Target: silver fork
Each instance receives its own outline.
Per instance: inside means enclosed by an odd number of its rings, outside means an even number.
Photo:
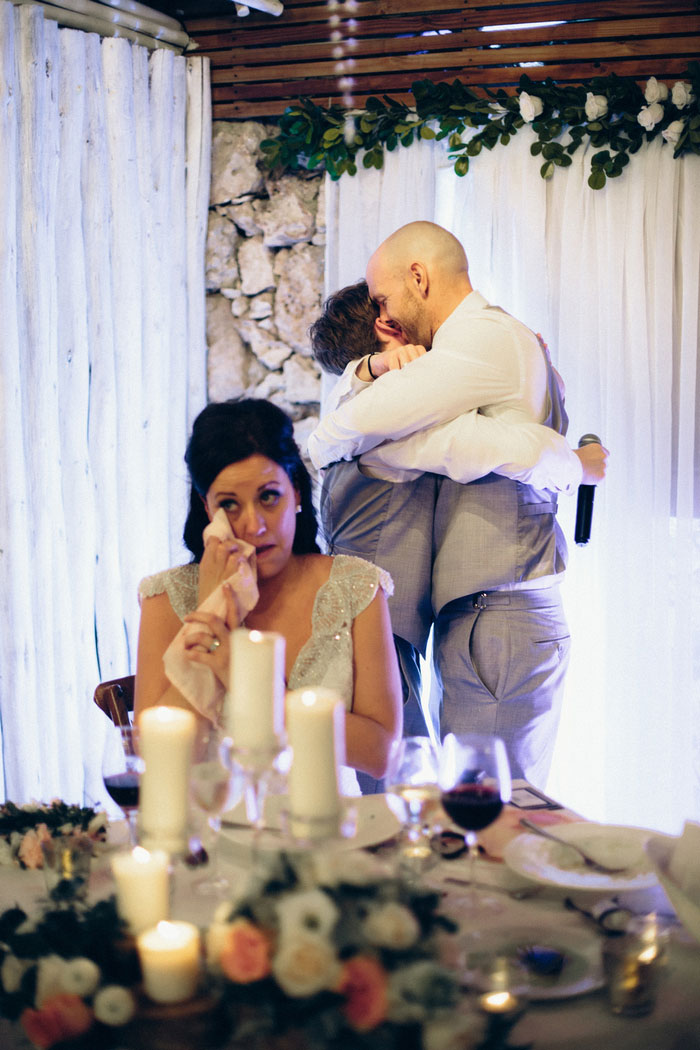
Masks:
[[[521,818],[520,823],[523,827],[543,837],[575,851],[582,859],[584,863],[590,870],[608,874],[618,874],[628,870],[626,866],[622,867],[614,867],[601,863],[590,856],[578,846],[562,839],[534,823],[525,818]]]

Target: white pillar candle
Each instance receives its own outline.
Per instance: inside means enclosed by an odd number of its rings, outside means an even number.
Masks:
[[[180,1003],[192,998],[197,990],[200,973],[200,936],[197,927],[190,923],[180,921],[172,922],[161,921],[153,928],[143,931],[137,938],[137,946],[142,972],[144,989],[148,997],[157,1003]]]
[[[141,842],[147,847],[177,854],[185,849],[188,814],[188,786],[193,746],[196,733],[196,720],[193,713],[183,709],[157,705],[144,711],[139,718],[140,752],[145,764],[140,783],[139,827]]]
[[[292,835],[302,837],[311,837],[337,833],[341,811],[338,784],[338,766],[344,761],[345,745],[345,707],[338,694],[329,689],[298,689],[288,693],[286,700],[286,720],[288,740],[292,750],[292,761],[288,777],[289,805]]]
[[[112,858],[111,865],[116,884],[117,905],[120,916],[127,922],[132,933],[137,934],[169,917],[169,859],[167,854],[161,851],[150,852],[142,847],[137,847],[130,851],[117,854]]]
[[[223,719],[225,730],[232,738],[236,748],[255,750],[275,750],[281,746],[284,731],[285,655],[285,641],[283,636],[274,632],[249,631],[240,628],[232,632],[231,647],[229,692],[225,699]]]

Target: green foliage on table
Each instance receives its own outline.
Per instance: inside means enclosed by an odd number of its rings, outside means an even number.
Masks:
[[[486,98],[458,80],[446,84],[423,80],[413,83],[414,109],[388,96],[368,98],[364,112],[349,112],[339,106],[319,107],[306,97],[287,109],[279,121],[278,134],[261,142],[265,165],[275,173],[324,169],[335,179],[356,173],[359,153],[363,167],[382,169],[385,151],[409,146],[420,138],[446,140],[456,175],[464,176],[480,151],[506,145],[527,122],[538,136],[530,151],[541,160],[540,175],[547,180],[557,169],[571,166],[573,153],[590,143],[594,150],[588,182],[591,189],[601,189],[609,178],[618,177],[644,142],[662,135],[672,148],[674,159],[689,153],[700,155],[700,62],[691,61],[683,78],[687,98],[674,100],[669,89],[667,97],[653,100],[662,108],[650,111],[653,104],[635,80],[613,74],[588,80],[579,85],[559,85],[550,78],[536,82],[523,73],[517,94],[486,89]],[[605,112],[597,115],[589,96],[606,101]],[[467,129],[477,130],[464,142],[462,138]]]
[[[35,1000],[39,960],[49,956],[58,956],[64,959],[87,958],[98,965],[102,973],[103,982],[133,986],[141,977],[136,953],[125,939],[125,924],[118,914],[114,897],[98,902],[91,906],[73,899],[67,907],[56,907],[51,902],[30,917],[19,907],[9,909],[0,915],[0,972],[7,957],[13,957],[26,966],[16,991],[8,992],[0,980],[0,1015],[16,1021],[25,1007],[33,1007]]]
[[[27,804],[19,806],[10,801],[0,804],[0,835],[8,835],[14,832],[23,833],[44,823],[52,833],[65,826],[86,831],[93,820],[100,814],[106,825],[106,816],[93,808],[69,804],[59,800],[55,800],[49,804]]]

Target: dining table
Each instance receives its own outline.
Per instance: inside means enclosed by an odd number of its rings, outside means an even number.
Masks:
[[[444,910],[460,927],[451,939],[450,965],[464,968],[470,949],[482,943],[487,951],[513,931],[536,944],[585,945],[586,969],[577,980],[544,997],[533,995],[510,1033],[511,1044],[539,1050],[700,1050],[700,945],[677,920],[670,902],[659,884],[615,894],[615,902],[635,914],[655,913],[668,929],[668,949],[652,1011],[643,1016],[620,1016],[612,1012],[601,968],[602,951],[611,938],[594,916],[602,894],[564,888],[524,876],[503,860],[504,847],[520,832],[519,818],[527,815],[554,830],[580,818],[565,808],[527,814],[510,807],[502,820],[494,826],[491,839],[486,835],[472,871],[475,895],[487,894],[497,901],[497,910],[464,909],[465,896],[470,893],[466,853],[448,859],[440,857],[419,877],[441,894]],[[326,849],[369,849],[389,865],[398,863],[396,835],[383,840],[383,829],[391,830],[392,818],[385,796],[369,796],[361,800],[358,836],[320,847]],[[210,923],[217,902],[196,893],[195,883],[202,870],[179,862],[174,865],[171,893],[171,916],[205,927]],[[235,888],[245,879],[253,860],[253,831],[232,821],[222,832],[219,842],[219,867]],[[0,875],[0,908],[19,905],[29,913],[46,894],[43,871],[4,867]],[[110,848],[93,859],[89,885],[90,898],[101,899],[115,892],[110,863]],[[0,1018],[0,1049],[25,1050],[30,1046],[19,1026]],[[275,830],[256,838],[256,850],[279,848],[284,839]],[[477,993],[464,978],[464,1009],[473,1009]],[[376,832],[368,834],[361,824],[363,809],[375,819]],[[112,828],[111,841],[119,841],[119,828]]]

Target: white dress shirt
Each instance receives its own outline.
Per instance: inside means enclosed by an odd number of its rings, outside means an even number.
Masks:
[[[360,455],[363,473],[390,481],[407,481],[427,471],[444,474],[456,481],[465,483],[492,472],[542,488],[571,494],[581,482],[582,464],[561,435],[538,423],[548,414],[546,365],[537,338],[525,326],[497,308],[490,307],[481,294],[473,290],[438,329],[430,352],[401,369],[392,371],[367,384],[356,377],[358,360],[350,362],[331,393],[326,412],[308,442],[309,457],[317,468]]]

